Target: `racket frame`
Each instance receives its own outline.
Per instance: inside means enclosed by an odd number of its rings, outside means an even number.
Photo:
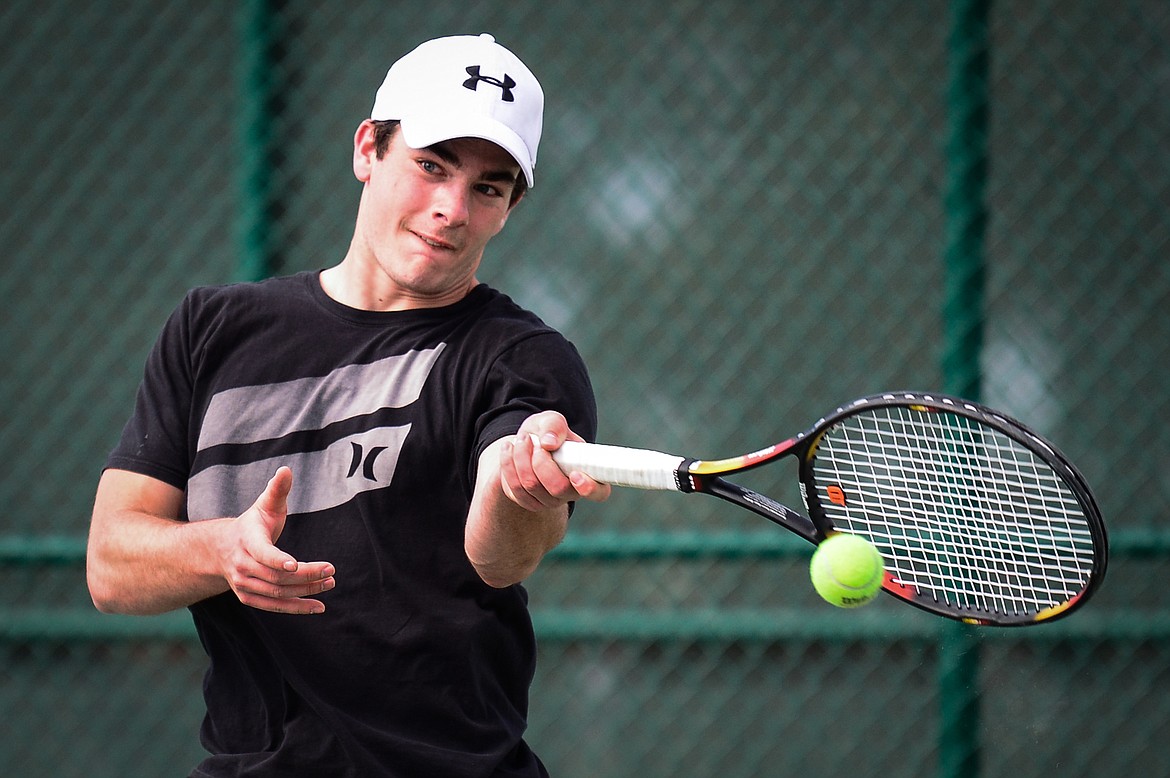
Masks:
[[[1018,421],[981,404],[943,394],[900,391],[867,396],[850,402],[818,420],[810,429],[790,439],[741,456],[716,460],[689,459],[642,450],[591,446],[599,463],[612,454],[647,466],[647,471],[630,480],[615,476],[611,483],[642,488],[706,493],[736,505],[780,525],[816,546],[838,530],[822,503],[815,472],[816,451],[828,433],[849,418],[879,408],[904,407],[921,412],[942,412],[964,417],[1004,435],[1036,456],[1055,471],[1075,498],[1085,518],[1094,550],[1092,566],[1085,586],[1069,600],[1025,617],[962,611],[922,595],[915,587],[904,584],[887,569],[883,589],[894,597],[932,613],[968,623],[986,626],[1025,626],[1064,617],[1087,601],[1104,578],[1108,557],[1108,538],[1097,504],[1082,474],[1048,440]],[[800,490],[807,516],[755,490],[733,482],[724,477],[752,470],[786,456],[797,457]],[[651,455],[658,459],[641,461],[642,455]]]

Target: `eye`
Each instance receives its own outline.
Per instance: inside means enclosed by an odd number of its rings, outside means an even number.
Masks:
[[[487,183],[482,183],[475,186],[477,191],[490,197],[503,197],[503,191],[498,187],[493,184]]]
[[[440,166],[434,161],[427,158],[418,159],[418,166],[425,172],[431,174],[436,174],[440,172]]]

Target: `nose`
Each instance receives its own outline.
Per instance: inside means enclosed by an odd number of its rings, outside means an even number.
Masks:
[[[461,225],[467,222],[469,217],[469,194],[462,185],[453,184],[438,187],[433,206],[433,217],[438,220],[444,222],[449,226]]]

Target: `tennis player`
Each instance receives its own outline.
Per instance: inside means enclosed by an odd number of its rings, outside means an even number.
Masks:
[[[262,282],[193,289],[169,318],[148,358],[133,412],[100,478],[92,520],[87,571],[92,601],[104,613],[153,614],[187,606],[210,660],[204,686],[207,711],[200,737],[210,755],[189,774],[197,776],[544,776],[547,772],[523,740],[536,652],[522,583],[564,535],[572,502],[608,498],[609,488],[578,473],[565,476],[549,455],[565,441],[594,437],[597,412],[586,369],[575,348],[560,334],[476,277],[485,249],[531,186],[542,124],[543,94],[537,79],[515,55],[486,35],[441,38],[424,43],[392,65],[353,141],[353,170],[362,187],[352,242],[339,265]]]

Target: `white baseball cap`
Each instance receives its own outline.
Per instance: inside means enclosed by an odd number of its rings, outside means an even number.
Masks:
[[[536,78],[517,56],[497,43],[492,35],[484,33],[478,36],[449,36],[424,42],[392,65],[376,95],[370,118],[376,120],[399,120],[403,139],[409,147],[419,149],[447,140],[464,137],[481,138],[495,143],[511,154],[520,166],[530,187],[534,184],[533,174],[541,132],[544,100],[542,88]]]

